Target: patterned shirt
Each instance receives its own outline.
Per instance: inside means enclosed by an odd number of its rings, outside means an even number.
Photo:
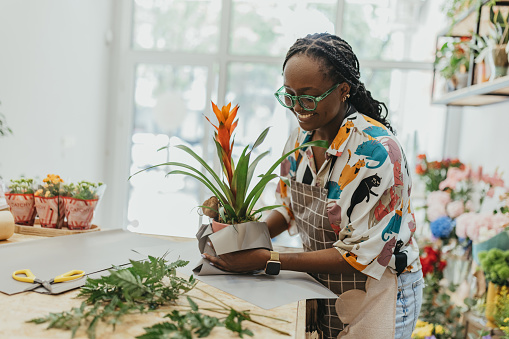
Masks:
[[[413,235],[416,229],[414,214],[410,203],[411,179],[406,158],[399,143],[393,134],[381,123],[356,111],[344,120],[335,138],[326,152],[326,161],[317,172],[311,147],[294,152],[281,165],[281,176],[309,184],[328,188],[328,217],[332,228],[338,236],[338,241],[333,245],[348,263],[361,272],[375,279],[379,280],[388,266],[397,274],[408,271],[415,272],[421,268],[418,247]],[[290,191],[285,182],[280,180],[276,192],[277,203],[285,206],[277,209],[288,221],[290,235],[298,232],[292,212]],[[284,153],[312,139],[312,133],[297,128],[291,135],[285,147]]]

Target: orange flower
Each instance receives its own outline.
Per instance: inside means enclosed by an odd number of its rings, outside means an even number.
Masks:
[[[233,177],[233,171],[231,157],[234,141],[232,137],[233,132],[237,126],[238,120],[235,120],[239,106],[237,104],[231,111],[231,102],[220,110],[215,103],[211,102],[213,110],[219,122],[218,126],[214,125],[206,116],[206,119],[216,128],[215,139],[221,146],[222,150],[222,159],[226,176],[230,184]]]
[[[426,155],[424,154],[420,154],[416,157],[421,160],[426,159]]]
[[[426,173],[426,172],[421,164],[420,164],[416,165],[416,166],[415,170],[418,175],[422,175]]]

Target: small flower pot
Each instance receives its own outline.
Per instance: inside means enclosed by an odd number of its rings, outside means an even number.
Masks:
[[[228,224],[217,222],[214,220],[212,220],[212,229],[215,234],[217,232],[228,226],[230,226],[230,224]]]
[[[63,227],[64,221],[64,202],[62,198],[58,196],[54,197],[45,197],[35,196],[35,204],[38,216],[40,221],[41,227],[48,228],[55,228],[59,229]]]
[[[64,197],[65,215],[67,219],[68,227],[71,230],[83,230],[90,229],[92,220],[95,208],[99,199],[83,200],[70,197]]]
[[[509,64],[509,59],[508,54],[506,51],[506,46],[505,44],[503,45],[498,45],[494,46],[492,50],[492,54],[493,62],[495,67],[495,71],[494,78],[498,78],[507,75],[508,68]]]
[[[34,194],[23,194],[5,193],[5,197],[8,205],[13,216],[16,224],[31,226],[33,227],[37,211],[36,210],[34,200]]]

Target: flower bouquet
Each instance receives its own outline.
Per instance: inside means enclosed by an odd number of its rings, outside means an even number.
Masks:
[[[64,203],[62,197],[60,197],[60,187],[63,182],[59,175],[53,174],[48,174],[44,180],[43,178],[43,183],[38,190],[34,193],[35,199],[35,204],[41,227],[50,228],[62,228],[64,221]]]
[[[509,286],[509,251],[503,251],[497,248],[493,248],[488,251],[479,252],[480,265],[484,273],[486,278],[489,282],[486,300],[486,319],[487,317],[489,327],[496,327],[494,322],[497,302],[500,297],[507,297],[507,293],[502,293],[507,291],[507,286]]]
[[[62,193],[65,207],[65,215],[67,219],[67,225],[70,230],[83,230],[90,229],[94,212],[100,198],[104,192],[105,186],[103,183],[93,183],[85,181],[81,181],[75,184],[64,185]]]
[[[421,320],[417,320],[416,325],[411,337],[415,339],[446,339],[450,338],[450,334],[442,325],[438,324],[429,323]]]
[[[37,214],[34,202],[34,180],[32,179],[23,178],[16,180],[11,180],[8,189],[5,194],[6,201],[14,218],[16,224],[33,226]]]
[[[232,152],[234,141],[233,133],[238,123],[237,117],[238,105],[231,109],[231,103],[219,109],[213,102],[212,107],[218,122],[217,127],[206,117],[215,129],[214,141],[224,177],[222,180],[204,160],[188,147],[183,145],[175,146],[191,156],[200,163],[211,178],[194,166],[178,162],[168,162],[152,166],[134,174],[159,166],[174,166],[181,169],[171,170],[167,175],[178,174],[189,176],[201,182],[212,192],[213,196],[200,206],[204,214],[212,219],[212,223],[202,225],[197,234],[201,253],[207,253],[214,256],[237,251],[255,248],[263,248],[272,249],[269,232],[266,224],[258,221],[261,217],[261,212],[273,209],[280,205],[274,205],[255,209],[255,205],[267,184],[279,176],[273,173],[277,166],[292,153],[299,149],[311,146],[328,148],[328,143],[324,141],[314,141],[301,145],[279,158],[264,174],[260,175],[257,183],[249,190],[256,166],[269,152],[262,153],[251,162],[252,151],[263,142],[268,133],[269,127],[263,131],[252,146],[246,146],[236,162],[232,157]],[[224,274],[224,272],[208,264],[207,260],[203,259],[195,269],[200,274]],[[208,245],[209,240],[212,246]]]

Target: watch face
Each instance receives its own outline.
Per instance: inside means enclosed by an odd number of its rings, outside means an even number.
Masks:
[[[268,261],[270,262],[267,262],[266,268],[265,270],[266,274],[273,275],[278,275],[280,271],[280,266],[281,266],[280,262],[272,261]]]

